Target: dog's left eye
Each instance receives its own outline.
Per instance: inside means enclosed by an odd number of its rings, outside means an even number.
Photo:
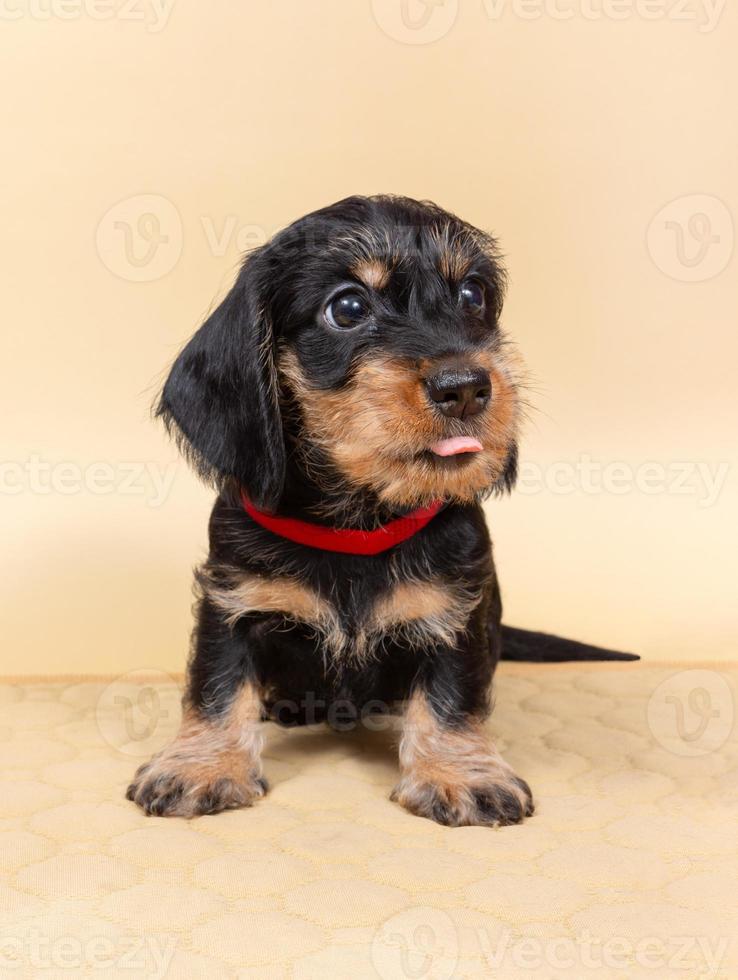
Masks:
[[[461,284],[459,292],[462,306],[474,315],[481,315],[485,307],[485,293],[484,288],[481,283],[476,280],[468,279]]]
[[[367,300],[358,292],[346,292],[332,299],[325,308],[325,317],[330,325],[339,329],[347,329],[357,326],[368,318],[370,311]]]

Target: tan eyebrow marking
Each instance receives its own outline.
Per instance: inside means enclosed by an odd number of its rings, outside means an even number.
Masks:
[[[380,289],[386,286],[389,281],[391,271],[389,267],[379,259],[361,260],[353,266],[351,272],[369,288]]]
[[[442,253],[439,260],[439,268],[443,276],[448,279],[454,281],[459,281],[463,279],[468,271],[471,264],[470,257],[459,250],[446,247]]]

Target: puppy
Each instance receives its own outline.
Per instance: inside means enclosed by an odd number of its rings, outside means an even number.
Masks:
[[[534,812],[530,788],[499,755],[485,726],[493,671],[503,651],[517,659],[622,659],[630,656],[501,626],[501,604],[491,545],[480,501],[514,486],[521,407],[518,361],[499,324],[505,278],[494,239],[433,204],[396,197],[353,197],[303,217],[248,256],[230,293],[184,348],[170,371],[157,410],[193,467],[219,490],[210,521],[210,555],[196,576],[199,596],[181,728],[174,742],[138,770],[127,795],[149,814],[190,817],[253,804],[267,792],[260,759],[264,719],[290,724],[327,721],[339,728],[377,711],[402,711],[398,782],[391,798],[411,812],[450,826],[514,824]]]

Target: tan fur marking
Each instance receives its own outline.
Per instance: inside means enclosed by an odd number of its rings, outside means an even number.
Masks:
[[[429,231],[434,240],[439,251],[438,266],[440,272],[447,279],[453,282],[460,282],[467,274],[474,258],[480,252],[480,245],[476,240],[471,229],[461,229],[446,222]]]
[[[461,251],[448,246],[442,251],[439,262],[439,269],[443,276],[447,279],[454,282],[459,282],[464,279],[470,267],[471,263],[470,257],[466,255]]]
[[[424,378],[437,367],[381,357],[361,361],[350,384],[337,392],[312,388],[304,376],[294,351],[283,351],[279,364],[281,375],[300,405],[307,441],[319,445],[351,485],[373,489],[383,502],[396,506],[418,506],[438,498],[471,502],[500,477],[518,429],[520,410],[512,358],[502,342],[496,351],[480,352],[474,360],[490,372],[493,394],[488,411],[464,423],[439,419],[424,392]],[[480,440],[484,449],[458,466],[448,466],[422,455],[439,438],[456,434],[472,435]]]
[[[455,589],[444,583],[431,581],[405,581],[395,585],[389,593],[378,601],[373,609],[370,622],[372,630],[379,634],[394,634],[414,645],[422,645],[432,640],[439,640],[450,645],[454,644],[458,634],[465,630],[472,610],[480,600],[479,594],[467,594],[460,589]]]
[[[375,623],[390,625],[407,620],[431,618],[446,614],[453,606],[452,598],[448,589],[439,584],[428,582],[402,582],[395,586],[390,594],[378,603],[374,611]]]
[[[226,586],[215,586],[203,576],[205,591],[209,598],[226,613],[226,620],[231,626],[241,617],[251,612],[275,612],[314,628],[321,636],[328,650],[335,654],[344,650],[346,638],[335,610],[331,604],[305,585],[287,577],[268,578],[250,573],[246,574],[234,571]]]
[[[389,281],[391,271],[385,263],[378,259],[372,259],[368,260],[363,260],[355,264],[350,271],[366,286],[377,290],[385,287]]]
[[[206,586],[207,595],[227,614],[227,620],[231,625],[239,618],[251,611],[279,612],[297,620],[322,625],[334,616],[332,609],[317,593],[295,580],[285,577],[268,578],[254,574],[243,574],[237,573],[226,587]]]
[[[261,752],[263,744],[261,729],[262,700],[254,685],[245,683],[226,712],[211,719],[191,707],[186,707],[179,731],[174,741],[139,769],[129,790],[129,797],[150,812],[188,817],[196,816],[201,810],[202,801],[206,798],[217,801],[213,809],[225,809],[249,805],[264,794],[264,786],[261,780]],[[157,808],[157,800],[162,800],[176,789],[180,792],[165,809]]]
[[[483,824],[491,822],[489,813],[481,813],[475,790],[493,800],[497,797],[509,807],[510,801],[519,805],[519,819],[532,812],[532,802],[522,783],[494,747],[480,720],[461,730],[450,730],[442,728],[432,712],[424,695],[416,691],[409,701],[406,710],[400,747],[401,778],[391,797],[413,813],[437,819],[436,810],[440,805],[447,817],[442,821],[451,825]],[[497,822],[514,822],[507,818]]]
[[[302,584],[287,578],[266,578],[233,570],[226,585],[215,585],[205,572],[200,577],[206,594],[226,615],[226,620],[231,626],[242,616],[250,612],[279,612],[291,619],[311,627],[319,634],[326,649],[332,656],[351,657],[360,661],[372,656],[383,639],[390,636],[413,646],[421,646],[432,640],[439,640],[451,645],[465,628],[472,610],[480,600],[480,595],[433,581],[407,581],[398,583],[369,610],[363,613],[352,638],[347,635],[334,606]]]

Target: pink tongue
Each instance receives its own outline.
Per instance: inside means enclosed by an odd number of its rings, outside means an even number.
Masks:
[[[442,457],[446,457],[469,452],[477,452],[482,451],[483,447],[478,440],[468,437],[455,437],[441,440],[429,447],[434,454]]]

